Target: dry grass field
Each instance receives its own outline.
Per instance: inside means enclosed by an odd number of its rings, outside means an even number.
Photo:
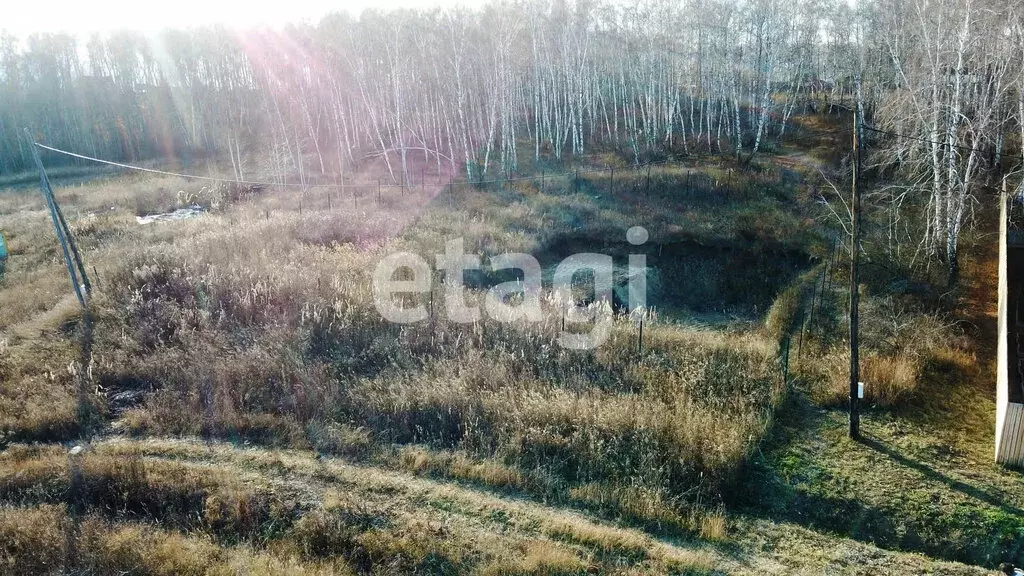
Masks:
[[[0,573],[163,574],[686,574],[795,572],[972,574],[979,570],[944,560],[989,563],[1024,539],[1014,532],[1021,516],[994,519],[1010,533],[991,558],[944,551],[935,533],[913,543],[842,523],[828,496],[837,491],[835,448],[814,450],[839,419],[844,379],[842,278],[818,298],[818,319],[794,349],[814,283],[830,250],[807,175],[784,167],[739,172],[729,166],[668,164],[647,175],[626,169],[613,193],[599,174],[480,186],[388,188],[378,204],[371,191],[356,199],[316,191],[242,190],[161,176],[113,175],[61,186],[56,191],[82,249],[94,284],[91,332],[73,294],[41,196],[31,186],[0,190],[0,226],[11,252],[0,290]],[[562,317],[556,302],[545,299],[542,323],[451,323],[442,314],[406,327],[386,322],[374,308],[369,279],[378,260],[400,249],[432,257],[454,235],[464,238],[468,251],[486,256],[514,250],[538,255],[547,275],[558,258],[584,247],[625,258],[625,230],[638,223],[652,234],[644,250],[656,272],[655,315],[646,319],[641,352],[637,322],[619,316],[605,345],[588,353],[564,350],[555,343]],[[865,288],[865,377],[873,382],[865,426],[929,408],[926,384],[939,367],[976,365],[969,334],[949,329],[952,318],[905,307],[869,283]],[[199,217],[142,225],[135,218],[194,204],[207,210]],[[823,509],[802,519],[793,512],[817,504]],[[498,280],[485,267],[479,288]],[[894,507],[909,518],[932,512]]]

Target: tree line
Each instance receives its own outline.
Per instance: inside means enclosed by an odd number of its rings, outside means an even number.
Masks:
[[[595,0],[493,0],[476,9],[366,11],[357,18],[343,13],[327,15],[319,24],[240,32],[217,27],[167,31],[152,38],[123,31],[83,39],[64,34],[37,34],[23,40],[0,34],[0,174],[29,170],[32,159],[20,127],[53,146],[118,161],[217,157],[241,180],[256,174],[298,181],[340,178],[366,160],[381,160],[393,182],[411,181],[414,164],[470,178],[516,170],[522,159],[565,158],[610,149],[624,151],[637,162],[666,150],[726,154],[746,163],[784,138],[794,113],[824,106],[860,106],[877,127],[906,137],[884,137],[876,163],[901,174],[902,185],[889,187],[891,251],[907,246],[956,266],[959,237],[975,191],[1024,136],[1024,36],[1020,3],[995,0],[867,0],[851,5],[833,0],[647,0],[631,5]],[[924,231],[913,230],[899,212],[907,197],[925,196]]]
[[[470,176],[515,168],[521,147],[528,146],[534,157],[580,154],[610,145],[627,149],[636,158],[658,148],[678,145],[752,156],[764,146],[769,129],[779,134],[807,91],[840,92],[849,80],[849,63],[835,56],[836,46],[850,44],[849,35],[807,6],[769,0],[754,2],[648,2],[631,8],[597,2],[491,2],[478,10],[366,11],[357,19],[344,14],[327,15],[318,25],[239,33],[219,28],[167,31],[152,39],[126,31],[82,40],[65,34],[33,35],[23,42],[5,34],[0,44],[0,174],[28,169],[31,160],[18,128],[26,125],[52,145],[123,161],[214,153],[229,158],[237,174],[273,166],[296,176],[338,174],[368,156],[382,157],[394,178],[408,177],[408,155],[416,154]],[[823,29],[836,31],[832,43],[821,43]]]

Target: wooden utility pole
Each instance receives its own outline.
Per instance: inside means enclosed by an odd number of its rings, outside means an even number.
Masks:
[[[860,177],[861,164],[860,111],[855,108],[854,113],[853,138],[853,152],[852,217],[849,315],[850,343],[850,406],[849,437],[856,440],[860,438],[859,389],[859,316],[858,312],[859,302],[859,280],[858,276],[861,204]]]

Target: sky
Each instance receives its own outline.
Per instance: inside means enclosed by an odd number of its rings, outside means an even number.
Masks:
[[[12,1],[0,11],[0,30],[5,30],[22,39],[35,32],[67,32],[80,35],[123,29],[154,33],[164,29],[219,24],[240,28],[263,27],[279,27],[287,23],[307,21],[315,24],[324,15],[331,12],[346,11],[357,15],[367,8],[428,8],[436,6],[471,5],[473,0],[183,0],[29,0],[25,1]]]

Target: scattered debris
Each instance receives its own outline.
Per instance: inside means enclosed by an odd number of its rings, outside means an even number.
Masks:
[[[207,212],[207,209],[197,204],[193,204],[187,207],[178,209],[172,212],[142,216],[136,216],[137,222],[141,225],[163,222],[182,220],[198,217]]]
[[[108,407],[112,415],[119,416],[127,410],[140,404],[145,400],[145,392],[140,390],[124,390],[119,392],[113,393],[107,396]]]

